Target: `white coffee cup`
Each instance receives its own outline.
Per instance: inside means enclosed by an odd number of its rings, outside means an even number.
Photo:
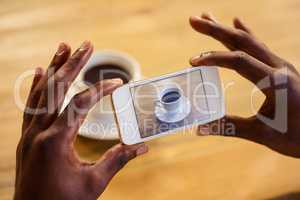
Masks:
[[[178,109],[182,106],[183,100],[183,93],[181,89],[179,87],[175,86],[169,86],[171,87],[164,88],[159,94],[158,100],[156,103],[156,105],[162,107],[164,111],[170,113],[178,111]]]
[[[103,51],[94,52],[86,65],[85,65],[78,76],[74,82],[71,86],[66,96],[63,107],[65,107],[69,102],[74,95],[88,88],[89,86],[84,80],[85,73],[93,67],[102,65],[107,64],[115,65],[127,72],[130,78],[129,82],[136,81],[141,79],[141,72],[139,63],[135,59],[128,55],[124,53],[108,50]],[[79,135],[95,139],[110,140],[119,138],[117,126],[115,122],[113,110],[110,96],[106,96],[99,101],[90,111],[83,124],[79,130]]]

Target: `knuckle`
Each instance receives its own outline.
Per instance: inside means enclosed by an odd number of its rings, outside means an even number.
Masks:
[[[234,54],[234,59],[236,63],[237,66],[242,65],[248,60],[248,54],[242,51],[235,51]]]
[[[117,155],[116,160],[116,164],[118,168],[122,168],[128,163],[129,159],[129,157],[127,153],[123,148]]]
[[[242,41],[248,41],[250,38],[251,37],[247,32],[238,30],[236,34],[237,34],[237,35],[241,42]]]
[[[216,24],[210,21],[206,22],[208,26],[207,25],[207,29],[208,35],[215,37],[218,37],[219,35],[219,31],[215,31],[218,29],[218,25],[217,27]]]
[[[73,99],[73,102],[76,107],[80,108],[84,107],[86,103],[86,99],[81,96],[83,95],[79,94],[76,94]]]
[[[51,137],[56,137],[54,136],[59,135],[60,131],[61,133],[63,129],[62,128],[62,127],[56,124],[55,124],[50,127],[52,128],[50,128],[46,131],[51,132],[50,135],[51,133]]]
[[[32,98],[35,98],[43,92],[45,87],[44,88],[44,84],[42,85],[40,85],[34,88],[32,92]]]
[[[76,67],[80,62],[82,58],[83,57],[79,54],[76,54],[71,57],[69,59],[65,68],[65,70],[69,71],[70,70]]]
[[[229,40],[231,41],[233,47],[237,49],[241,49],[244,46],[249,42],[251,38],[250,38],[251,36],[247,33],[243,31],[239,31],[239,30],[235,32],[234,32],[229,36]]]
[[[91,104],[92,104],[94,96],[89,93],[85,92],[84,93],[80,93],[74,96],[74,103],[76,107],[84,109],[88,109]]]
[[[55,93],[54,94],[58,95],[56,94],[64,94],[66,93],[68,88],[70,87],[71,83],[71,82],[67,80],[65,74],[64,76],[64,72],[62,73],[60,73],[54,76],[54,81],[48,85],[48,91],[50,88],[50,91],[53,92],[49,94]],[[53,91],[51,91],[52,88]]]
[[[24,141],[23,143],[19,143],[17,147],[16,154],[18,156],[22,156],[20,155],[25,156],[28,154],[28,153],[32,148],[31,142]]]
[[[56,138],[51,136],[46,135],[46,133],[41,133],[40,135],[36,137],[34,143],[34,147],[36,147],[39,152],[44,155],[52,154],[55,149],[57,150],[56,146],[55,148],[56,142]]]
[[[29,128],[25,131],[25,132],[21,139],[20,143],[30,143],[34,140],[35,136],[35,134],[40,133],[41,131],[40,127],[38,126],[33,126]],[[40,122],[38,120],[40,119],[38,118],[36,118],[37,122]]]
[[[17,157],[22,155],[27,151],[23,151],[26,150],[27,145],[26,144],[26,143],[23,142],[22,139],[21,139],[17,146],[16,151],[16,153]]]
[[[295,77],[293,72],[290,69],[284,70],[273,69],[273,71],[272,78],[275,85],[282,85],[286,84],[292,80],[297,80],[298,78],[299,77]]]
[[[25,108],[23,115],[23,122],[29,121],[30,120],[32,115],[29,114],[28,109],[30,108]]]
[[[56,80],[61,81],[59,80],[64,80],[66,77],[67,76],[72,73],[75,68],[76,70],[76,67],[80,64],[82,57],[81,55],[77,54],[74,55],[68,59],[68,60],[61,68],[58,72],[57,74],[56,72]]]
[[[63,82],[63,81],[65,77],[65,72],[63,71],[58,71],[53,77],[55,78],[51,81],[48,81],[48,86],[49,88],[49,83],[53,85],[59,83]]]
[[[291,68],[295,68],[295,66],[287,61],[283,61],[283,67]]]
[[[87,182],[88,182],[90,186],[89,188],[97,187],[94,189],[97,191],[103,191],[107,186],[109,179],[108,181],[106,177],[101,174],[97,171],[95,172],[91,172],[89,176],[87,176]]]
[[[250,41],[252,36],[251,36],[247,33],[243,31],[238,30],[236,33],[237,38],[240,43],[241,44],[245,43],[249,41]]]
[[[17,156],[19,154],[21,154],[22,146],[21,141],[20,141],[17,146],[16,151]]]

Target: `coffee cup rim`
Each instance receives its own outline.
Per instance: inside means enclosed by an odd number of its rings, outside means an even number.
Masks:
[[[125,53],[113,50],[100,50],[102,51],[97,51],[93,53],[91,57],[82,70],[78,77],[78,79],[80,82],[85,84],[84,77],[85,73],[90,69],[95,66],[101,64],[108,63],[117,65],[127,71],[131,77],[130,81],[128,82],[135,81],[141,79],[141,72],[139,63],[131,56]]]
[[[183,96],[182,90],[178,87],[174,87],[175,86],[171,87],[165,88],[160,92],[159,98],[159,102],[165,105],[173,104],[178,102],[179,101],[180,101]],[[176,93],[177,91],[180,95],[180,96],[176,101],[170,102],[166,102],[162,101],[163,96],[167,93],[166,90],[173,90],[171,89],[176,89]]]

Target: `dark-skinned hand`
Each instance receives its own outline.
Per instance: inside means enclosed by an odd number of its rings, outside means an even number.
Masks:
[[[196,31],[211,37],[217,40],[227,47],[231,51],[212,51],[204,53],[191,59],[190,62],[193,66],[198,66],[202,65],[209,66],[218,66],[227,68],[233,70],[256,85],[268,77],[271,83],[269,87],[261,89],[266,98],[263,104],[256,115],[246,118],[234,116],[226,116],[223,120],[227,123],[232,123],[235,127],[235,132],[233,136],[246,139],[266,146],[282,154],[300,158],[300,135],[299,131],[300,127],[300,78],[299,74],[293,65],[276,55],[264,44],[255,37],[253,33],[240,19],[236,18],[233,22],[234,28],[227,27],[218,22],[212,15],[204,14],[200,17],[196,16],[190,17],[190,24]],[[284,118],[278,110],[279,104],[283,104],[287,114],[287,121],[285,129]],[[264,116],[271,119],[279,118],[279,121],[268,124],[264,123],[259,116]],[[286,89],[286,103],[285,100],[285,95],[277,95],[280,89]],[[282,123],[283,129],[281,130],[274,128]],[[204,127],[206,131],[212,129]],[[223,134],[221,133],[211,133],[214,134]]]
[[[101,82],[97,83],[86,90],[74,96],[67,107],[59,114],[66,93],[70,85],[91,56],[93,49],[91,42],[84,42],[79,49],[78,49],[70,56],[71,50],[68,45],[61,43],[45,74],[41,68],[37,68],[30,93],[27,102],[27,106],[24,112],[24,117],[22,131],[22,135],[17,149],[15,193],[14,200],[33,200],[69,200],[93,200],[99,197],[115,174],[129,161],[137,156],[147,152],[147,146],[144,144],[140,144],[129,146],[118,144],[106,152],[101,159],[94,163],[90,163],[80,160],[75,151],[73,144],[78,130],[85,118],[90,108],[104,96],[110,94],[118,87],[122,85],[122,81],[118,79],[105,80]]]

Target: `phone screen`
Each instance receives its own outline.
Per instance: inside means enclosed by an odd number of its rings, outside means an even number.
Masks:
[[[208,107],[207,97],[202,77],[201,70],[193,71],[175,75],[150,82],[144,83],[138,83],[130,88],[133,104],[141,138],[144,138],[162,133],[168,131],[185,127],[198,123],[210,117]]]

